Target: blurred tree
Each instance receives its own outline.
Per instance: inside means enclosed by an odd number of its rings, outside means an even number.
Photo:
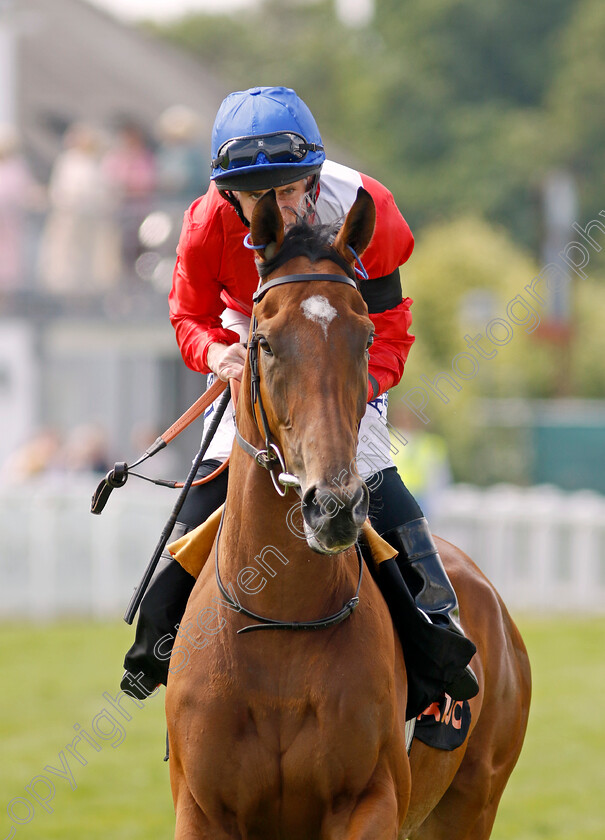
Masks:
[[[527,451],[518,431],[503,426],[495,431],[478,424],[477,398],[549,398],[558,394],[562,359],[539,334],[546,307],[534,300],[528,290],[541,268],[505,231],[476,218],[468,217],[427,227],[418,238],[414,256],[402,272],[404,292],[414,299],[412,332],[417,336],[401,384],[392,392],[391,401],[403,400],[418,406],[420,391],[410,398],[411,388],[423,388],[428,401],[423,413],[431,419],[428,429],[442,433],[448,442],[456,479],[484,482],[506,479],[522,482],[528,475]],[[605,337],[599,323],[605,308],[605,285],[596,278],[576,281],[575,327],[567,350],[575,397],[602,397],[605,390],[605,372],[602,361],[605,350]],[[535,288],[547,300],[548,290],[543,279]],[[431,385],[442,391],[441,399]]]
[[[418,337],[398,394],[441,371],[450,371],[456,354],[470,352],[464,336],[484,333],[490,318],[508,319],[514,336],[492,359],[479,359],[479,369],[446,404],[433,398],[434,424],[450,442],[457,478],[523,477],[528,452],[503,431],[497,441],[481,439],[476,426],[476,395],[546,397],[558,394],[562,357],[530,325],[545,314],[537,304],[534,317],[519,301],[514,311],[524,324],[511,322],[507,307],[525,288],[540,271],[534,255],[540,254],[542,231],[541,191],[545,175],[553,169],[572,170],[578,182],[580,205],[578,222],[584,224],[605,208],[605,122],[605,4],[600,0],[377,0],[373,21],[363,29],[347,28],[338,20],[332,0],[307,3],[266,0],[256,9],[229,16],[194,16],[159,30],[213,66],[231,90],[264,83],[292,85],[309,103],[328,142],[341,146],[336,158],[352,161],[388,185],[418,238],[417,250],[402,274],[405,293],[414,298],[414,330]],[[566,367],[574,396],[602,396],[605,388],[604,340],[599,319],[605,299],[598,259],[591,257],[589,280],[575,280],[575,322]]]
[[[505,225],[519,241],[538,251],[540,238],[539,190],[545,171],[562,163],[576,147],[562,112],[543,105],[551,95],[552,76],[566,78],[565,63],[575,64],[583,42],[581,35],[593,18],[603,19],[604,10],[599,0],[491,0],[377,0],[374,20],[364,29],[347,28],[338,20],[332,0],[304,3],[265,0],[258,8],[229,16],[192,16],[159,30],[213,66],[232,88],[279,83],[294,86],[311,105],[324,134],[345,149],[369,173],[388,183],[415,229],[436,219],[471,212]],[[569,90],[573,93],[578,75],[584,80],[586,108],[592,95],[584,73],[590,69],[581,62],[571,75]],[[605,50],[597,48],[601,42],[593,32],[590,39],[591,69],[599,69]],[[600,137],[596,115],[583,128],[586,145]],[[593,87],[603,75],[592,72]]]
[[[451,370],[452,360],[457,353],[470,351],[463,336],[483,332],[493,318],[507,318],[507,305],[517,295],[521,294],[531,301],[524,288],[538,272],[537,265],[529,255],[518,247],[504,228],[497,228],[480,219],[466,216],[453,222],[445,222],[428,227],[418,238],[413,258],[404,270],[404,291],[414,299],[413,313],[418,342],[425,346],[428,358],[435,370]],[[481,375],[481,391],[487,395],[494,395],[507,389],[500,379],[504,365],[516,343],[533,323],[537,325],[539,313],[528,321],[526,328],[512,324],[514,335],[509,344],[502,347],[494,346],[498,353],[498,362],[483,361],[481,368],[493,368],[486,380]],[[516,381],[516,391],[524,383]],[[484,343],[489,346],[490,342],[487,338]]]
[[[537,249],[539,224],[534,193],[549,162],[541,103],[557,59],[552,37],[566,22],[574,3],[569,0],[542,0],[529,4],[519,0],[496,0],[487,4],[477,0],[408,0],[403,4],[385,0],[378,3],[376,26],[384,41],[387,61],[376,69],[380,76],[379,95],[382,99],[380,124],[390,137],[389,158],[397,197],[411,207],[415,224],[423,224],[443,214],[473,211],[505,224],[520,241]]]
[[[581,202],[581,217],[585,220],[595,217],[598,212],[605,209],[605,122],[603,118],[605,110],[605,4],[599,0],[582,0],[575,4],[575,12],[569,25],[560,35],[557,45],[560,58],[547,99],[548,113],[557,140],[559,164],[568,166],[578,179]]]
[[[603,314],[605,310],[605,278],[602,274],[590,279],[579,281],[577,285],[576,302],[576,325],[572,349],[571,373],[575,387],[575,394],[582,397],[603,399],[605,395],[605,366],[602,361],[605,357],[605,330],[603,330]]]

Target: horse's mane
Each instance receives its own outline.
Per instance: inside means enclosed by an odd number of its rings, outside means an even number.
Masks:
[[[333,225],[312,225],[305,221],[300,220],[286,232],[282,246],[275,256],[259,263],[258,270],[262,280],[290,260],[296,257],[303,256],[314,262],[324,259],[332,261],[345,271],[350,278],[355,279],[355,274],[350,264],[337,252],[332,243],[338,228]]]

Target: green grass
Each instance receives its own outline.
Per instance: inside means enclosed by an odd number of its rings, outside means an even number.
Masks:
[[[0,665],[3,676],[0,698],[0,741],[3,747],[0,768],[0,840],[10,836],[10,826],[5,804],[14,797],[33,798],[25,789],[34,776],[43,775],[54,780],[55,798],[48,805],[54,812],[50,813],[37,803],[32,821],[17,827],[17,840],[74,840],[110,838],[114,840],[152,840],[172,837],[174,820],[167,763],[163,762],[165,739],[163,693],[149,699],[140,710],[129,699],[122,703],[124,711],[132,716],[130,722],[113,710],[116,719],[122,722],[125,738],[114,748],[122,733],[105,742],[95,735],[91,724],[98,714],[113,708],[102,695],[108,691],[114,698],[118,691],[124,653],[131,642],[133,630],[118,620],[111,624],[73,622],[38,626],[4,626],[0,631]],[[99,753],[83,739],[75,746],[87,764],[82,766],[64,747],[75,739],[77,723],[102,746]],[[61,750],[74,775],[75,791],[68,781],[43,771],[46,764],[62,770],[59,754]],[[110,718],[97,719],[97,727],[111,735]],[[29,815],[24,803],[15,803],[17,816],[27,820]],[[35,787],[43,799],[49,793],[43,782]]]
[[[140,710],[128,701],[123,706],[132,716],[130,722],[113,710],[124,731],[104,741],[94,733],[93,720],[109,735],[110,718],[97,718],[105,709],[113,711],[102,693],[117,694],[123,654],[131,642],[132,630],[118,621],[110,624],[70,622],[48,625],[0,625],[0,665],[3,678],[0,696],[0,840],[11,837],[12,823],[5,808],[10,801],[16,818],[31,821],[15,825],[18,840],[106,840],[156,840],[173,836],[173,816],[167,765],[162,761],[164,746],[163,694],[154,697]],[[519,622],[532,660],[534,687],[533,706],[525,748],[503,798],[492,840],[602,840],[605,836],[605,810],[601,801],[605,787],[605,732],[601,702],[605,694],[605,619]],[[53,779],[55,791],[46,811],[27,788],[37,776]],[[79,725],[103,746],[98,753],[83,739],[77,746],[87,765],[80,764],[65,748],[77,736],[73,725]],[[68,781],[45,771],[46,764],[61,770],[60,752],[72,770],[74,790]],[[51,791],[41,778],[32,787],[44,799]]]
[[[605,836],[605,808],[603,802],[605,787],[605,728],[603,721],[602,701],[605,696],[605,618],[589,620],[519,621],[532,664],[533,692],[529,726],[523,750],[503,797],[492,836],[493,840],[603,840]]]

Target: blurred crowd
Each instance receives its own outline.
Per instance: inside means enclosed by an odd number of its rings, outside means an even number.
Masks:
[[[170,286],[183,212],[207,187],[209,169],[196,113],[177,104],[163,112],[151,133],[132,120],[121,120],[110,129],[80,122],[68,126],[46,185],[34,179],[14,128],[0,126],[0,314],[7,318],[15,310],[9,305],[23,292],[67,301],[89,296],[123,295],[140,288],[152,288],[165,295]],[[44,426],[26,438],[0,466],[0,486],[85,473],[105,473],[114,465],[107,430],[97,424],[82,424],[64,432]],[[400,441],[393,440],[393,455],[412,490],[426,508],[452,478],[445,443],[425,430],[410,428],[409,420],[393,411],[393,421],[416,445],[402,447]],[[157,436],[157,430],[135,429],[130,442],[134,452],[143,452]]]
[[[87,422],[74,425],[63,432],[51,426],[42,426],[30,435],[0,463],[0,491],[4,487],[17,486],[39,481],[56,483],[74,478],[80,475],[88,477],[92,474],[104,475],[113,468],[117,458],[129,452],[133,457],[142,455],[161,433],[154,425],[146,422],[135,423],[128,438],[122,445],[122,451],[117,452],[111,447],[108,431],[101,422]],[[159,462],[149,461],[141,472],[151,479],[161,478],[171,480],[179,478],[179,463],[175,452],[165,452]]]
[[[96,424],[81,424],[64,435],[50,427],[42,428],[25,441],[22,446],[16,449],[0,467],[0,485],[16,485],[42,477],[69,475],[80,473],[106,473],[113,464],[109,463],[107,435],[102,427]]]
[[[164,291],[168,285],[184,209],[207,187],[208,165],[200,137],[200,125],[196,114],[185,106],[174,105],[163,113],[151,132],[130,118],[119,120],[111,128],[78,122],[69,126],[63,135],[62,148],[53,163],[48,183],[40,184],[33,176],[13,126],[0,126],[0,301],[24,290],[56,295],[100,294],[120,287],[145,282]]]
[[[146,313],[145,304],[165,307],[184,210],[207,189],[209,169],[200,120],[193,110],[176,104],[164,112],[150,129],[129,118],[116,120],[112,125],[100,126],[79,121],[65,127],[59,150],[44,182],[35,176],[15,127],[0,125],[0,331],[6,326],[4,348],[10,357],[10,322],[26,321],[35,324],[69,312],[103,314]],[[21,441],[17,448],[0,447],[0,487],[39,479],[52,480],[87,473],[107,473],[119,453],[110,452],[108,429],[95,424],[24,429],[22,437],[13,422],[12,438]],[[10,412],[23,381],[7,361],[0,359],[0,416],[10,420]],[[132,431],[131,447],[140,455],[159,432]]]

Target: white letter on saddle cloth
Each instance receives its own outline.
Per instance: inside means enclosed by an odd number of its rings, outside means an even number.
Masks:
[[[334,318],[338,315],[337,311],[329,302],[325,296],[316,295],[304,300],[301,304],[301,308],[306,318],[320,325],[323,331],[324,338],[327,339],[327,328]]]

